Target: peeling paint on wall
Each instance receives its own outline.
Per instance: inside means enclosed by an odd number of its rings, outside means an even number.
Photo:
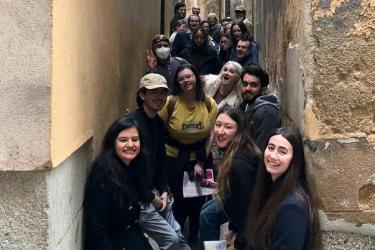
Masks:
[[[375,31],[375,1],[373,0],[364,0],[361,2],[361,6],[363,9],[360,15],[361,15],[361,19],[360,21],[355,23],[353,28],[352,28],[348,34],[348,35],[359,36],[363,36],[367,38]]]
[[[316,21],[323,17],[328,17],[333,16],[336,12],[337,8],[338,8],[344,3],[349,1],[347,0],[332,0],[330,4],[330,8],[328,9],[318,9],[319,3],[321,1],[317,0],[313,0],[312,3],[312,4],[313,19]]]

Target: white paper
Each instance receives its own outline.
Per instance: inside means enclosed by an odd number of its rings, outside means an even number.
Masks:
[[[183,194],[184,198],[203,196],[211,195],[215,188],[213,187],[202,187],[200,183],[196,182],[195,180],[191,181],[189,179],[188,173],[184,171],[183,184]],[[210,182],[214,183],[214,180],[213,173],[212,169],[207,169],[206,172],[205,177],[204,179],[209,181]]]

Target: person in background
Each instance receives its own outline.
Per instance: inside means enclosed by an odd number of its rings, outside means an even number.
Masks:
[[[214,39],[213,39],[211,35],[209,35],[209,31],[210,29],[208,21],[205,20],[201,22],[201,28],[205,30],[208,35],[209,44],[213,47],[214,47],[217,52],[218,52],[220,47],[218,42],[217,44]]]
[[[187,47],[192,38],[192,34],[199,26],[200,28],[200,17],[196,15],[190,15],[188,19],[188,27],[189,28],[184,31],[177,33],[173,44],[172,51],[172,56],[180,56],[181,51]]]
[[[241,89],[240,77],[242,69],[241,65],[232,61],[228,61],[222,68],[219,75],[206,75],[204,78],[205,83],[204,86],[204,92],[209,96],[213,98],[217,102],[219,113],[227,110],[238,106],[242,102]],[[212,168],[216,177],[218,165],[224,155],[224,151],[219,149],[215,143],[214,143],[211,149],[210,159],[212,164]]]
[[[278,101],[275,95],[266,93],[267,87],[269,83],[269,77],[267,72],[258,65],[253,64],[243,68],[241,75],[241,91],[243,102],[237,107],[247,115],[247,125],[250,136],[261,150],[264,150],[268,136],[272,131],[281,126],[281,117],[280,117]]]
[[[254,32],[254,28],[252,23],[250,20],[246,18],[246,9],[242,6],[237,6],[235,9],[234,18],[233,22],[238,22],[242,21],[245,25],[250,34],[253,36]]]
[[[198,71],[199,75],[216,74],[220,71],[220,64],[218,58],[217,52],[211,45],[208,39],[208,35],[205,30],[200,27],[194,31],[192,36],[192,40],[190,42],[188,47],[184,49],[181,53],[181,57],[188,61]]]
[[[127,116],[131,118],[137,123],[144,138],[144,142],[142,146],[148,154],[148,164],[147,173],[150,177],[150,181],[147,183],[147,198],[141,203],[140,220],[140,226],[149,236],[155,240],[161,249],[189,250],[190,249],[181,232],[181,227],[175,219],[172,210],[173,199],[169,194],[169,188],[165,163],[165,140],[166,132],[164,124],[162,120],[157,113],[165,105],[169,89],[165,78],[158,74],[151,73],[146,75],[140,80],[139,89],[137,93],[137,99],[138,109]]]
[[[212,12],[207,15],[207,20],[209,24],[210,28],[209,35],[213,36],[212,35],[217,31],[220,30],[220,25],[218,23],[218,18],[216,14]]]
[[[244,67],[251,64],[256,64],[258,63],[257,52],[255,55],[253,52],[253,47],[254,43],[253,42],[250,38],[246,36],[242,36],[234,47],[234,52],[231,56],[230,59],[239,63]]]
[[[246,221],[246,228],[248,239],[249,250],[256,249],[293,249],[297,250],[318,249],[322,249],[321,240],[321,232],[318,213],[316,194],[312,184],[309,182],[307,177],[303,143],[301,136],[298,132],[287,128],[279,128],[272,133],[267,141],[267,145],[264,151],[262,160],[257,173],[255,189],[250,206],[248,218]]]
[[[179,66],[183,64],[188,63],[184,59],[171,56],[169,38],[162,34],[158,34],[153,38],[151,43],[152,47],[151,51],[147,50],[146,64],[147,66],[146,73],[156,73],[162,75],[167,81],[168,87],[171,88],[176,71]]]
[[[191,10],[191,14],[194,15],[195,15],[199,16],[201,21],[205,20],[203,19],[204,18],[200,16],[200,7],[197,5],[193,5]],[[185,18],[184,20],[187,24],[188,22],[188,20],[187,19],[189,18]]]
[[[144,199],[147,192],[146,185],[148,178],[146,173],[147,159],[142,147],[143,141],[141,132],[133,119],[126,117],[116,120],[110,127],[104,137],[101,150],[99,154],[92,163],[92,168],[86,186],[84,198],[85,230],[85,244],[84,249],[89,250],[117,249],[144,250],[152,250],[139,225],[140,207],[139,203]]]
[[[216,43],[219,43],[220,42],[220,38],[225,32],[224,33],[224,28],[227,24],[231,23],[231,19],[230,17],[227,17],[223,18],[220,22],[220,29],[217,30],[213,32],[212,36]]]
[[[190,234],[188,240],[190,244],[196,244],[199,227],[199,215],[201,207],[205,201],[205,197],[184,198],[182,188],[184,172],[188,172],[197,179],[203,176],[207,152],[210,144],[209,140],[211,129],[213,126],[217,112],[217,106],[215,102],[212,98],[205,96],[202,84],[198,74],[192,65],[187,64],[180,66],[177,70],[175,79],[171,94],[168,98],[167,103],[159,113],[166,125],[169,135],[166,142],[166,163],[170,188],[175,200],[173,207],[173,211],[176,219],[181,226],[185,225],[186,218],[189,217],[189,230]]]
[[[170,23],[170,29],[169,34],[172,34],[176,29],[176,22],[179,20],[184,20],[184,19],[186,16],[186,4],[184,3],[178,2],[174,7],[174,16]]]
[[[186,23],[184,21],[180,20],[179,19],[176,23],[176,29],[171,35],[169,39],[171,47],[173,46],[173,42],[177,33],[184,31],[186,28]]]
[[[225,63],[220,72],[219,75],[206,75],[204,79],[205,82],[204,89],[205,94],[211,97],[215,100],[218,105],[218,110],[221,111],[233,108],[237,106],[242,103],[241,89],[241,85],[240,78],[242,70],[242,66],[236,62],[230,61]]]
[[[246,27],[242,21],[241,21],[237,23],[233,23],[231,26],[230,33],[233,46],[232,52],[230,58],[230,60],[238,61],[239,59],[238,51],[236,51],[238,43],[241,39],[244,41],[249,41],[250,43],[250,47],[249,54],[247,55],[252,55],[246,57],[251,59],[249,60],[244,60],[245,64],[249,64],[250,62],[254,63],[258,63],[259,62],[258,49],[252,35],[249,33]],[[244,66],[242,62],[241,64],[243,66]]]
[[[202,250],[204,241],[212,241],[219,240],[220,232],[220,225],[229,221],[227,240],[229,245],[238,249],[244,249],[246,246],[246,238],[244,232],[244,223],[246,219],[249,204],[251,204],[251,196],[255,183],[255,179],[259,160],[260,152],[246,131],[246,123],[242,112],[237,109],[230,109],[218,115],[214,129],[214,136],[217,147],[225,151],[225,154],[220,163],[216,189],[214,194],[214,198],[203,205],[200,216],[200,222],[199,245]]]
[[[232,41],[229,35],[227,34],[223,34],[220,39],[220,47],[218,57],[219,55],[219,60],[221,65],[223,65],[230,60],[230,58],[232,51]]]

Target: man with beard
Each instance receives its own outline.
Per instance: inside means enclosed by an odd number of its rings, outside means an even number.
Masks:
[[[246,17],[246,9],[242,6],[237,6],[235,9],[234,17],[233,21],[235,22],[239,22],[241,21],[245,24],[247,29],[252,36],[254,33],[254,28],[252,22],[248,19]]]
[[[243,68],[241,75],[241,92],[243,101],[238,108],[246,113],[248,125],[248,130],[249,134],[262,152],[265,148],[269,134],[275,129],[281,126],[281,118],[279,112],[278,101],[276,96],[272,94],[266,94],[265,92],[269,83],[269,77],[266,71],[265,71],[258,65],[252,64]]]
[[[169,39],[163,34],[157,34],[152,40],[152,51],[147,50],[147,55],[146,62],[147,66],[146,73],[156,73],[161,75],[166,78],[169,89],[173,84],[174,79],[176,70],[180,65],[188,63],[187,61],[181,58],[175,57],[171,57],[171,51]]]
[[[163,122],[157,112],[161,110],[165,104],[167,99],[168,91],[167,83],[165,78],[158,74],[151,73],[146,75],[141,79],[137,96],[138,109],[128,116],[136,121],[143,136],[143,142],[142,147],[145,147],[149,161],[146,175],[148,179],[147,186],[146,200],[142,202],[141,207],[139,224],[144,231],[159,244],[160,249],[182,250],[191,250],[183,237],[179,223],[174,218],[172,210],[173,199],[169,195],[169,188],[165,163],[165,142],[166,130]]]

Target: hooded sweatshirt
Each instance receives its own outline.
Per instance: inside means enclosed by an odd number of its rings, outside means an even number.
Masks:
[[[245,112],[247,117],[248,125],[248,130],[251,137],[257,145],[262,151],[264,150],[269,136],[272,131],[281,126],[281,119],[279,111],[279,107],[277,97],[273,94],[265,94],[258,97],[253,103],[243,102],[239,107],[240,110]]]

